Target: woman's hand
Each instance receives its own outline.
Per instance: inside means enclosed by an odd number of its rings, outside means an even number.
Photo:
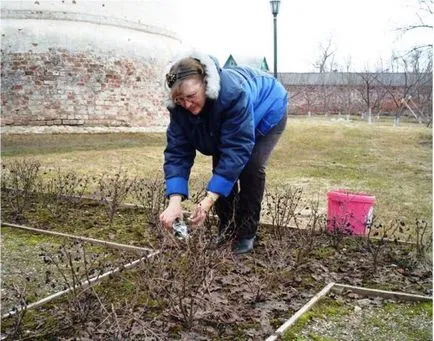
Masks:
[[[201,226],[204,222],[207,216],[213,205],[218,198],[218,194],[208,192],[208,194],[196,207],[193,211],[190,217],[190,220],[192,227],[197,227]]]
[[[160,216],[159,218],[161,223],[166,229],[170,229],[177,218],[182,218],[182,208],[181,204],[182,198],[180,195],[172,195],[170,198],[168,207],[166,209]]]

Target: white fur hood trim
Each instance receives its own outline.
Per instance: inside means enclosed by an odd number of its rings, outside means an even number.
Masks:
[[[207,98],[213,99],[217,99],[219,95],[220,89],[220,83],[219,66],[217,60],[215,60],[210,56],[200,52],[196,50],[192,50],[178,55],[170,62],[166,68],[164,73],[164,77],[169,71],[172,66],[178,61],[185,58],[189,57],[194,58],[199,60],[204,67],[205,73],[205,80],[207,84],[206,91],[205,93]],[[167,93],[167,98],[166,105],[170,108],[174,108],[175,104],[172,99],[170,95],[170,87],[169,89],[166,82],[164,78],[164,87]]]

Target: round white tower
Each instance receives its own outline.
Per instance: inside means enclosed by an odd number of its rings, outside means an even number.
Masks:
[[[97,0],[89,1],[75,0],[1,1],[1,50],[2,56],[1,69],[2,131],[7,132],[22,127],[39,127],[44,131],[62,130],[66,127],[137,127],[150,129],[165,126],[168,121],[163,94],[164,67],[173,55],[178,52],[181,43],[179,37],[170,29],[176,27],[175,9],[170,0],[139,1]]]

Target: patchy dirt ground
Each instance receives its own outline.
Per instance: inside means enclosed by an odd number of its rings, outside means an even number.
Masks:
[[[216,232],[212,224],[193,234],[189,242],[171,240],[154,226],[145,224],[143,212],[134,208],[124,208],[117,213],[111,226],[100,206],[86,203],[58,211],[62,216],[53,221],[45,206],[34,203],[26,214],[20,218],[19,223],[37,227],[154,248],[163,252],[130,270],[125,270],[103,281],[89,291],[81,291],[27,312],[17,327],[17,317],[2,321],[2,335],[12,340],[27,337],[41,340],[54,337],[64,340],[80,339],[87,340],[126,339],[131,340],[263,340],[306,303],[328,283],[332,282],[426,295],[432,295],[432,270],[414,261],[412,245],[397,243],[385,243],[380,246],[376,263],[364,239],[341,236],[339,240],[323,231],[281,229],[262,226],[254,251],[249,255],[235,256],[230,252],[230,243],[217,248],[211,237]],[[47,265],[43,262],[25,262],[19,269],[13,265],[17,259],[36,258],[35,248],[25,240],[22,232],[2,228],[2,240],[9,239],[12,243],[2,243],[2,277],[8,280],[3,282],[2,291],[32,272],[46,273]],[[2,222],[14,220],[6,204],[2,209]],[[40,240],[32,245],[37,248],[40,243],[50,243],[50,238]],[[14,239],[21,248],[13,245]],[[29,240],[36,238],[29,233]],[[77,259],[78,264],[84,260]]]

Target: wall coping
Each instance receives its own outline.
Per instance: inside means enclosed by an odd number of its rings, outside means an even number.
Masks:
[[[181,42],[180,38],[176,33],[161,27],[137,23],[132,21],[109,17],[77,12],[30,10],[14,10],[2,8],[0,13],[0,17],[2,20],[7,19],[11,19],[24,20],[28,19],[37,20],[57,20],[61,21],[84,22],[93,24],[111,26],[159,35],[165,36],[175,40]]]

